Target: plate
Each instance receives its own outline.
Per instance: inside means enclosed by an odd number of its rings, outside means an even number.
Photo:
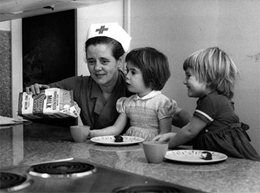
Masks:
[[[133,136],[122,136],[123,138],[123,142],[117,142],[113,141],[115,140],[114,136],[100,136],[98,137],[94,137],[90,139],[93,142],[101,144],[110,145],[127,145],[140,143],[144,141],[144,139],[139,137]]]
[[[174,150],[170,151],[167,151],[165,157],[166,159],[180,162],[191,163],[213,163],[223,161],[227,159],[228,157],[228,156],[222,153],[212,151],[204,150]],[[205,151],[208,152],[212,154],[212,159],[210,160],[206,160],[201,158],[201,154]]]

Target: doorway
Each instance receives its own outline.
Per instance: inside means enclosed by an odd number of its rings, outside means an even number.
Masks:
[[[76,33],[75,26],[75,9],[66,11],[31,17],[22,19],[22,31],[23,53],[23,88],[34,83],[47,84],[58,81],[68,77],[74,76],[76,71],[75,44]]]

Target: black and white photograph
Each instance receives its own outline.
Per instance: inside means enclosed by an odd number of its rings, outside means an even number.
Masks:
[[[260,89],[260,1],[256,0],[0,0],[0,192],[35,193],[121,193],[125,192],[156,193],[170,192],[187,193],[260,193]]]

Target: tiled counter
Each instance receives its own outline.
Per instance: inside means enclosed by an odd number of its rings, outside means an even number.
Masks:
[[[165,161],[160,164],[147,164],[141,145],[142,144],[127,146],[106,146],[95,144],[89,141],[82,143],[76,143],[72,141],[68,128],[54,127],[48,127],[44,125],[36,125],[32,124],[27,126],[19,125],[12,127],[0,128],[0,154],[1,168],[11,167],[13,165],[25,164],[30,165],[42,162],[60,159],[73,158],[78,158],[86,160],[91,163],[101,165],[153,178],[179,185],[208,192],[233,193],[253,193],[260,192],[260,162],[250,161],[251,160],[228,158],[225,162],[205,165],[187,164],[183,164],[175,162]]]

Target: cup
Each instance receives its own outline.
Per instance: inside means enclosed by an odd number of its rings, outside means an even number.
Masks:
[[[90,130],[90,126],[82,125],[77,125],[75,126],[70,126],[70,131],[71,135],[75,142],[84,142],[87,138],[89,136]]]
[[[144,142],[143,143],[143,148],[146,159],[148,162],[149,163],[161,163],[163,160],[166,153],[168,149],[168,143],[164,143],[156,141],[146,141]]]

